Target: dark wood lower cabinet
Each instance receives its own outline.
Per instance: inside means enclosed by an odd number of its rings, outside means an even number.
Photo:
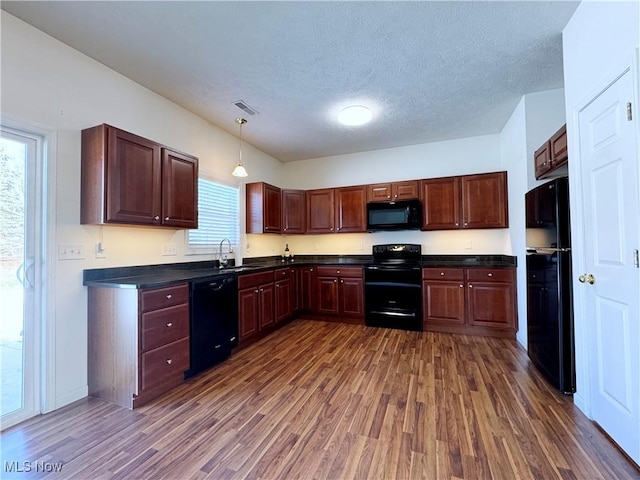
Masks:
[[[345,267],[317,266],[316,271],[316,289],[317,295],[315,313],[322,316],[352,319],[359,322],[364,320],[364,292],[362,267]]]
[[[296,301],[295,280],[296,282],[296,269],[287,267],[275,271],[275,322],[279,323],[291,318],[294,314]]]
[[[423,326],[424,330],[458,333],[513,337],[517,328],[517,311],[515,269],[507,268],[482,269],[478,268],[423,268]]]
[[[189,369],[189,284],[182,283],[161,288],[141,289],[94,287],[88,288],[88,379],[89,395],[129,408],[134,408],[144,404],[183,382],[185,371]]]
[[[238,285],[239,289],[238,296],[239,347],[245,346],[274,328],[275,323],[274,270],[263,272],[238,276]]]

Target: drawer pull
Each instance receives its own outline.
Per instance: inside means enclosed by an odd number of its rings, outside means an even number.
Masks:
[[[473,285],[469,285],[469,288],[473,288]]]
[[[172,324],[174,323],[170,322],[165,325],[169,328],[170,328],[174,325]]]
[[[489,277],[493,277],[493,273],[488,273],[487,276]]]
[[[444,276],[446,274],[444,272],[440,272],[440,276]]]
[[[171,299],[172,298],[172,294],[167,294],[166,297],[167,299]]]
[[[171,365],[173,361],[171,360],[173,359],[167,359],[166,362],[168,365]]]
[[[234,336],[230,338],[230,341],[235,341],[236,339],[236,337]]]
[[[170,219],[171,218],[167,216],[166,218],[165,216],[165,221],[169,221]]]
[[[463,284],[460,284],[460,288],[463,288]]]
[[[222,347],[221,346],[219,343],[219,345],[215,345],[214,348],[214,349],[218,349]]]
[[[337,270],[336,273],[339,274],[340,274],[340,270]]]

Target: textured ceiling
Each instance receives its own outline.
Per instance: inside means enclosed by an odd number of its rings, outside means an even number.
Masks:
[[[116,2],[22,2],[2,1],[2,8],[65,43],[204,118],[223,129],[237,135],[236,116],[248,118],[242,134],[248,142],[279,160],[289,161],[495,133],[499,133],[523,94],[563,87],[561,32],[579,2],[550,1],[448,2],[205,2]],[[362,127],[343,127],[334,120],[339,109],[353,103],[370,105],[375,115],[371,123]],[[249,117],[232,104],[240,98],[260,113]]]

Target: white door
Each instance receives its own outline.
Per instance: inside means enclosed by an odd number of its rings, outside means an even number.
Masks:
[[[589,342],[588,348],[591,416],[636,462],[640,464],[640,320],[639,315],[640,271],[635,263],[635,249],[639,249],[640,215],[638,191],[638,154],[636,142],[636,118],[628,120],[627,103],[633,101],[633,74],[628,70],[579,112],[578,120],[584,221],[585,269],[580,280],[587,304],[585,309]]]
[[[41,176],[41,138],[3,127],[0,136],[0,383],[0,427],[4,429],[25,419],[40,413],[39,380],[40,323],[39,290],[41,271],[41,201],[42,197]]]

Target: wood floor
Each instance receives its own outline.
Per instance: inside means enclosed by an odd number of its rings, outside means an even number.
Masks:
[[[532,367],[524,350],[511,340],[369,328],[361,326],[298,320],[147,406],[131,411],[90,398],[2,432],[2,478],[73,478],[316,479],[450,479],[611,479],[640,478],[640,474],[573,404],[570,399],[552,390]],[[62,469],[59,473],[36,472],[36,468],[53,470],[60,461]],[[18,472],[28,461],[31,471]]]

